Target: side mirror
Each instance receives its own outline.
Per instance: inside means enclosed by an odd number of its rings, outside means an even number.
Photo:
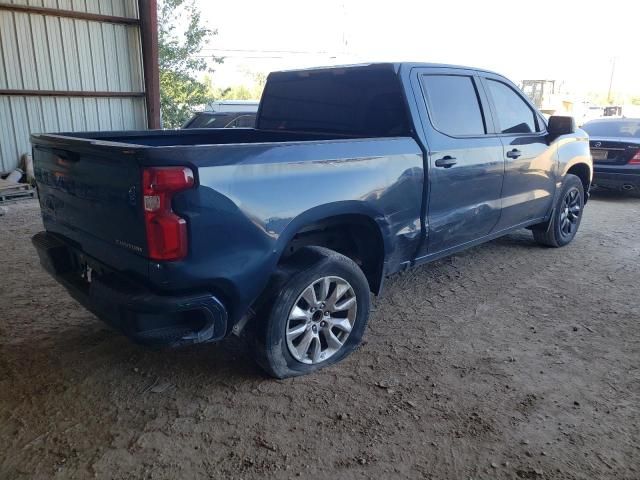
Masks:
[[[554,115],[549,118],[548,123],[548,127],[547,129],[552,139],[554,139],[562,135],[570,134],[575,133],[576,129],[575,119],[570,116],[558,116]]]

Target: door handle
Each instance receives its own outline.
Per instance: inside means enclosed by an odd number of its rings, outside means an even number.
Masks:
[[[455,157],[452,157],[448,155],[444,157],[435,161],[435,166],[438,167],[449,168],[456,164],[457,162]]]
[[[516,159],[522,155],[522,152],[515,148],[510,151],[507,152],[506,155],[509,158]]]

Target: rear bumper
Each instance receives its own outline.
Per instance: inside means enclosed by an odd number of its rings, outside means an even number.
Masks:
[[[136,341],[144,344],[173,346],[216,341],[225,336],[227,327],[227,312],[221,302],[208,292],[195,292],[177,295],[161,295],[153,292],[144,286],[123,275],[99,268],[100,273],[91,276],[91,281],[82,276],[83,268],[81,261],[85,258],[58,237],[46,232],[40,232],[33,237],[32,241],[39,255],[41,266],[69,291],[70,295],[99,318]],[[87,259],[88,266],[96,265],[93,259]]]
[[[637,173],[624,173],[607,171],[596,168],[594,174],[592,183],[597,186],[611,188],[631,190],[633,189],[640,190],[640,167],[637,171]]]

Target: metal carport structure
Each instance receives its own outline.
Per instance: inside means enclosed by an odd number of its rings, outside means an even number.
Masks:
[[[18,166],[21,155],[30,152],[29,134],[39,132],[160,128],[156,0],[14,0],[10,2],[0,0],[0,172],[7,172]]]

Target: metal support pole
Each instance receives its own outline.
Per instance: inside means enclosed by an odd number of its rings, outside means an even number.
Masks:
[[[147,117],[148,129],[161,129],[160,116],[159,66],[158,47],[157,0],[138,0],[142,46],[144,79],[145,85]]]

